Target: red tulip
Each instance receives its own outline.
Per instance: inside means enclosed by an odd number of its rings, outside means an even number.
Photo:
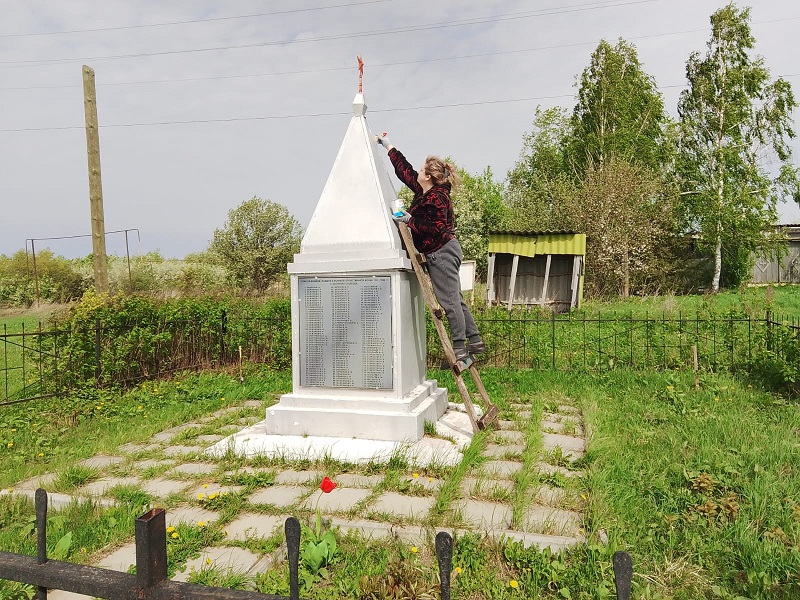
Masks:
[[[330,478],[326,476],[322,480],[319,487],[325,493],[329,493],[338,486],[337,484],[330,479]]]

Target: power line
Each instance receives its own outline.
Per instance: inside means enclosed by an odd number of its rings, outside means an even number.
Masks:
[[[271,115],[251,117],[238,117],[211,119],[197,119],[174,121],[141,122],[99,125],[103,129],[175,125],[261,121],[303,118],[312,118],[350,115],[352,111],[337,111],[333,112],[303,113],[282,115]],[[373,113],[402,112],[409,111],[500,104],[526,102],[537,100],[548,100],[564,98],[575,98],[575,93],[554,95],[480,101],[425,105],[410,107],[398,107],[372,110]],[[83,130],[85,126],[70,126],[0,129],[0,132],[17,132]],[[686,87],[685,83],[672,85],[658,86],[657,89],[664,89]],[[800,76],[800,73],[779,76],[784,78]]]
[[[351,70],[353,67],[327,67],[323,68],[231,75],[180,78],[102,83],[96,84],[100,87],[128,85],[134,85],[234,79],[317,73]],[[370,64],[370,68],[376,68],[445,61],[487,57],[584,46],[596,44],[596,40],[520,49],[424,59]],[[640,40],[644,39],[705,32],[711,28],[700,29],[686,30],[626,37],[627,40]],[[81,84],[71,84],[67,85],[12,87],[0,88],[0,91],[10,91],[44,89],[56,89],[79,88]],[[800,16],[754,22],[752,24],[769,24],[800,19]]]
[[[83,61],[111,60],[160,56],[251,48],[356,38],[424,31],[538,17],[560,14],[564,14],[656,2],[662,0],[625,0],[620,2],[589,6],[577,5],[573,8],[539,10],[463,20],[402,27],[345,34],[339,34],[309,38],[261,42],[246,44],[143,53],[81,57],[62,59],[40,59],[20,61],[0,61],[0,65],[6,68],[60,64]]]
[[[0,34],[0,38],[12,38],[55,35],[85,33],[126,30],[201,23],[254,18],[323,10],[387,2],[392,0],[367,0],[360,2],[355,2],[326,6],[287,10],[253,14],[188,20],[124,26],[118,26],[73,30],[68,30],[45,32],[32,32],[12,34]]]

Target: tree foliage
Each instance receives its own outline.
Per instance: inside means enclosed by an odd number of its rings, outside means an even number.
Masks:
[[[645,73],[633,45],[621,39],[613,46],[603,39],[590,57],[590,63],[581,76],[577,100],[570,122],[570,132],[566,141],[566,154],[572,173],[580,180],[592,167],[601,167],[608,159],[615,158],[633,164],[642,165],[656,172],[660,170],[666,150],[664,131],[669,120],[665,111],[663,100],[653,77]]]
[[[576,225],[570,228],[587,233],[586,263],[592,266],[586,277],[587,293],[600,296],[615,295],[627,297],[634,291],[643,291],[659,286],[666,268],[662,250],[665,240],[670,237],[674,218],[671,203],[661,195],[660,179],[644,167],[613,158],[600,167],[590,167],[573,203],[565,207],[568,219]]]
[[[464,260],[476,260],[476,276],[485,282],[487,273],[488,241],[488,232],[500,228],[504,220],[505,210],[502,200],[502,184],[495,181],[491,170],[488,166],[483,172],[477,175],[472,175],[458,167],[458,171],[461,178],[461,185],[451,194],[457,225],[457,236],[462,247]]]
[[[228,212],[228,219],[223,227],[215,230],[209,250],[217,256],[227,269],[230,276],[237,285],[259,291],[263,291],[286,272],[286,265],[299,250],[302,236],[302,228],[286,208],[275,202],[254,197]]]
[[[697,51],[690,56],[686,68],[689,87],[681,93],[679,102],[680,132],[677,172],[682,190],[681,213],[684,230],[697,232],[700,245],[713,253],[715,265],[710,288],[718,292],[723,271],[732,275],[729,284],[736,284],[749,270],[750,253],[760,248],[764,254],[777,256],[783,244],[780,239],[766,233],[777,221],[776,205],[781,195],[788,194],[800,201],[797,170],[790,165],[791,149],[787,139],[794,137],[791,118],[792,109],[797,106],[789,83],[781,79],[771,82],[762,57],[750,56],[755,44],[750,28],[750,9],[729,4],[711,15],[712,34],[703,57]],[[781,165],[778,174],[772,176],[766,162],[769,157]]]

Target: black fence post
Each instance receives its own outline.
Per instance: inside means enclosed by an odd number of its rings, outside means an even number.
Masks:
[[[451,595],[450,584],[450,579],[452,567],[453,545],[453,538],[449,533],[441,531],[436,535],[435,542],[435,546],[440,578],[440,586],[441,600],[450,600]]]
[[[288,517],[285,523],[285,533],[289,566],[290,586],[290,596],[291,600],[299,600],[299,556],[300,534],[300,523],[296,517]]]
[[[48,500],[46,491],[42,488],[38,488],[35,493],[36,522],[37,534],[37,564],[40,565],[44,564],[48,561],[47,554],[46,525],[47,518]],[[36,596],[37,600],[47,600],[48,589],[44,586],[37,586],[37,592]]]
[[[163,508],[154,508],[136,519],[135,524],[135,535],[137,582],[140,590],[149,590],[159,583],[167,579],[166,526],[166,514]]]
[[[621,551],[616,551],[612,557],[612,561],[616,591],[616,596],[617,600],[630,600],[631,596],[631,585],[633,573],[632,558],[627,552]]]

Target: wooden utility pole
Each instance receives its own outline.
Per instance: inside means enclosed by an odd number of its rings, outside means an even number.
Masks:
[[[100,158],[98,123],[94,69],[84,65],[82,69],[83,75],[84,100],[88,163],[92,240],[95,286],[97,293],[104,293],[108,291],[108,277],[106,255],[104,217],[102,192]]]

